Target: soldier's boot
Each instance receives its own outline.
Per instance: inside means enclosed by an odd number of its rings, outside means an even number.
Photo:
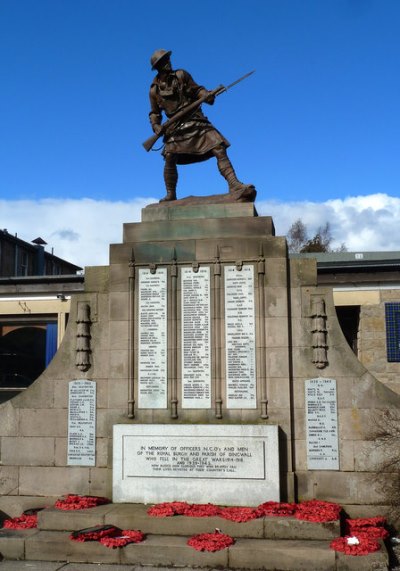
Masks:
[[[219,171],[228,183],[230,193],[237,191],[243,191],[252,187],[254,185],[245,184],[238,180],[234,169],[228,157],[224,151],[224,156],[221,157],[217,155],[217,162]]]
[[[167,192],[166,196],[158,202],[172,201],[176,200],[176,190],[178,178],[178,173],[177,169],[176,162],[168,160],[166,160],[164,168],[164,180]]]

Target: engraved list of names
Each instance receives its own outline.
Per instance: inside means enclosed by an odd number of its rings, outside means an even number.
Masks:
[[[256,370],[255,347],[255,312],[254,289],[254,265],[244,265],[240,271],[234,266],[225,266],[224,276],[225,280],[225,324],[226,346],[226,362],[227,408],[256,408]]]
[[[95,437],[96,415],[96,382],[83,379],[71,381],[69,385],[68,431],[68,455],[67,464],[81,466],[95,466]]]
[[[182,353],[182,408],[211,408],[211,374],[210,321],[210,267],[201,267],[196,273],[190,268],[182,268],[181,279]]]
[[[138,317],[139,321],[138,334],[139,342],[138,355],[138,407],[143,408],[151,408],[162,409],[167,408],[167,268],[158,268],[154,274],[149,269],[139,269]]]
[[[313,470],[339,470],[338,431],[336,380],[324,378],[316,378],[305,381],[306,414],[307,426],[307,453],[308,469]]]

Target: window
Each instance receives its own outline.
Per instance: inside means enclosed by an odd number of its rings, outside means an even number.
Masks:
[[[390,362],[400,362],[400,302],[385,303],[386,338],[387,354],[387,360]]]
[[[360,306],[337,306],[336,309],[338,320],[344,335],[349,345],[355,354],[358,355],[358,338],[360,315]]]
[[[40,375],[50,362],[57,350],[57,323],[56,318],[36,319],[14,319],[0,319],[0,402],[7,400],[27,388]]]

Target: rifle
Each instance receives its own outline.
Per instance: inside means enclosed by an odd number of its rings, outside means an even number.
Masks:
[[[159,138],[165,134],[169,127],[191,113],[196,110],[211,96],[215,97],[226,91],[249,76],[255,72],[255,70],[253,70],[227,86],[221,85],[201,97],[197,100],[185,106],[179,111],[161,125],[161,129],[159,133],[152,136],[142,143],[146,151],[150,151]]]

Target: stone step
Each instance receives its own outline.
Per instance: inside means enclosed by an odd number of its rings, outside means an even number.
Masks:
[[[96,542],[79,543],[71,541],[69,532],[32,530],[26,531],[0,530],[0,550],[5,558],[16,558],[34,561],[63,561],[75,563],[85,563],[124,564],[178,567],[184,566],[189,567],[221,568],[234,569],[259,569],[281,571],[367,571],[378,568],[383,569],[387,568],[388,560],[386,550],[382,550],[367,556],[354,557],[336,553],[329,548],[329,541],[313,540],[282,540],[238,538],[233,546],[215,553],[201,552],[195,550],[187,545],[187,536],[148,535],[143,543],[127,545],[123,548],[109,549]]]
[[[215,531],[215,527],[236,538],[312,540],[330,540],[340,536],[340,525],[338,521],[325,523],[318,523],[303,521],[290,517],[268,517],[255,519],[248,522],[240,523],[234,522],[218,517],[211,517],[201,518],[182,516],[165,517],[161,518],[148,516],[147,512],[148,506],[141,504],[109,504],[94,508],[82,510],[64,511],[53,508],[48,508],[38,513],[38,526],[39,530],[56,531],[73,531],[101,524],[111,524],[123,529],[138,529],[147,534],[187,536]]]

